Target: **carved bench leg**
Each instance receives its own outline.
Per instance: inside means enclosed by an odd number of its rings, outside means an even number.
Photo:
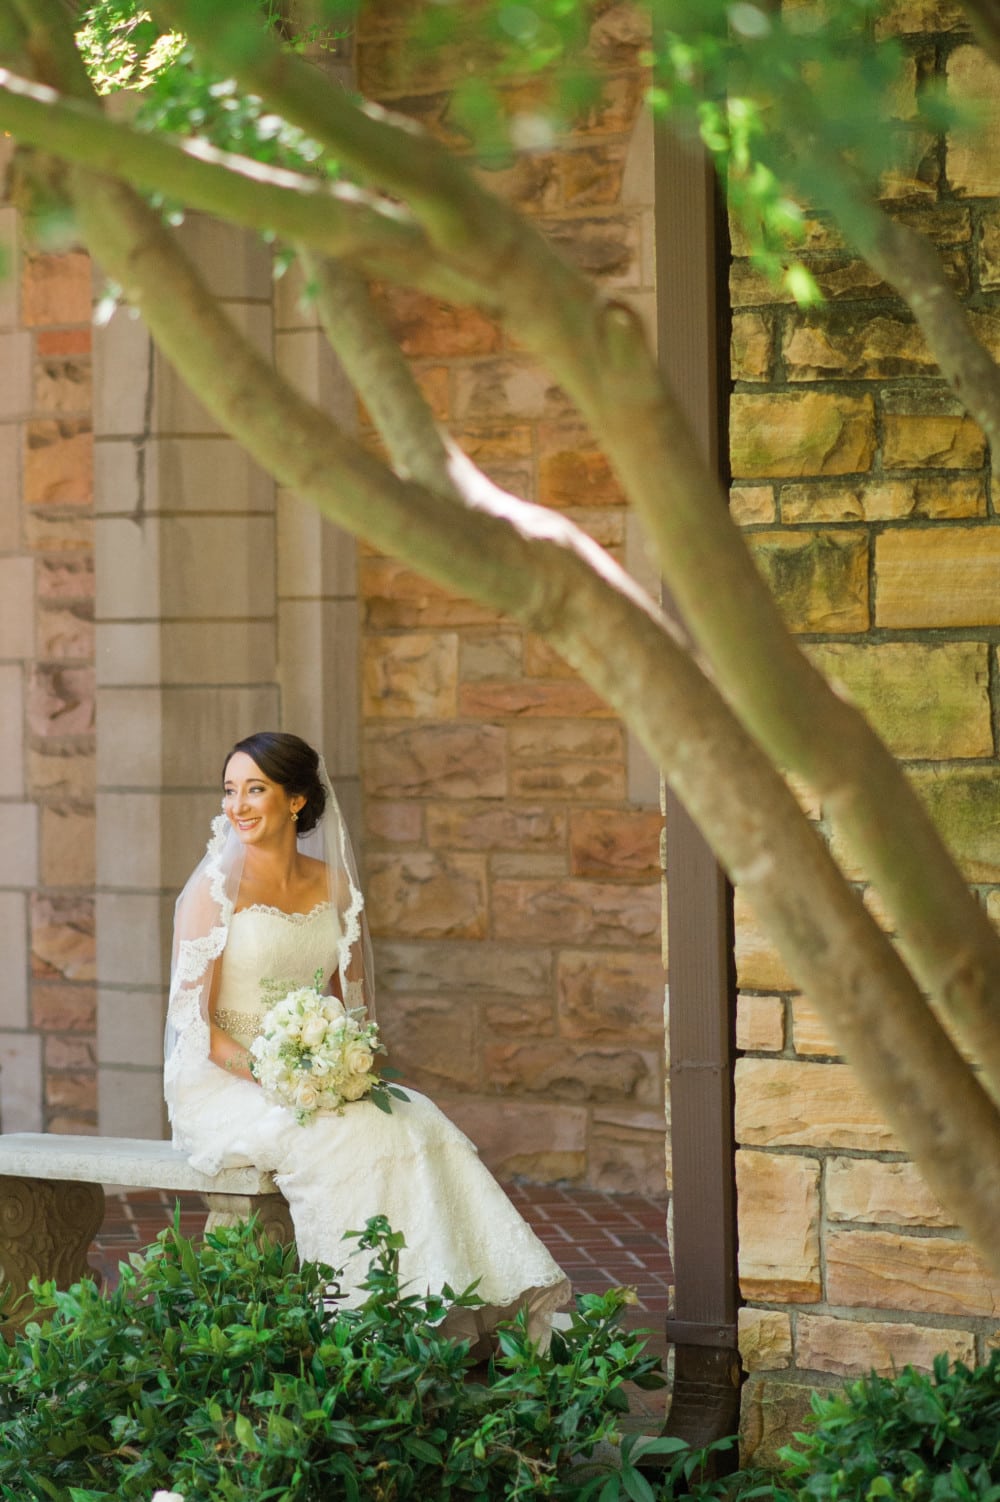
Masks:
[[[61,1289],[92,1273],[87,1261],[88,1248],[104,1220],[104,1191],[102,1185],[70,1181],[51,1181],[0,1175],[0,1287],[10,1285],[15,1297],[27,1292],[30,1277],[54,1281]],[[22,1307],[14,1317],[19,1324],[26,1316]]]
[[[206,1232],[241,1223],[256,1215],[260,1232],[274,1242],[289,1245],[294,1242],[294,1232],[288,1206],[283,1196],[278,1194],[246,1195],[215,1193],[208,1192],[205,1196],[209,1211],[205,1228]]]

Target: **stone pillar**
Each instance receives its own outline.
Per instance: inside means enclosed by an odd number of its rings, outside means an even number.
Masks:
[[[218,810],[222,755],[237,738],[277,723],[274,484],[226,437],[155,350],[141,322],[119,309],[97,338],[95,389],[98,720],[97,863],[99,1126],[104,1134],[160,1137],[165,1128],[161,1089],[162,1035],[174,899],[203,851],[210,817]],[[263,351],[272,352],[271,259],[262,243],[214,222],[191,215],[178,233],[231,315]]]

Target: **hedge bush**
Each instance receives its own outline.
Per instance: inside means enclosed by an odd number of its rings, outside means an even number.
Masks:
[[[705,1460],[676,1441],[623,1436],[619,1423],[628,1406],[625,1384],[663,1386],[657,1359],[646,1352],[642,1334],[623,1331],[619,1318],[628,1296],[620,1290],[579,1298],[570,1328],[541,1355],[518,1321],[500,1331],[496,1358],[473,1376],[468,1344],[443,1337],[440,1326],[450,1307],[477,1304],[474,1291],[423,1298],[399,1288],[400,1236],[376,1218],[359,1239],[372,1258],[364,1306],[345,1310],[336,1296],[336,1271],[321,1264],[297,1265],[293,1251],[258,1240],[253,1225],[218,1231],[196,1245],[181,1235],[176,1221],[147,1252],[122,1265],[118,1289],[106,1294],[86,1279],[65,1292],[35,1283],[33,1299],[50,1312],[29,1322],[10,1347],[0,1346],[0,1496],[12,1502],[148,1502],[157,1488],[181,1494],[187,1502],[386,1502],[547,1498],[589,1502],[653,1502],[673,1495]],[[619,1463],[578,1468],[603,1442],[614,1445]],[[667,1467],[653,1485],[638,1466],[656,1453]]]

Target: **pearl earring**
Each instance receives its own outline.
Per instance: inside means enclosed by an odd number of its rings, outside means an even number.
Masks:
[[[291,818],[293,822],[297,822],[299,816],[298,811],[293,811],[291,814]]]

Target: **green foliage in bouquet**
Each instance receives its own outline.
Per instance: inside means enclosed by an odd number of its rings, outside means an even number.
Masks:
[[[122,1269],[119,1287],[107,1295],[86,1279],[64,1293],[45,1283],[32,1286],[35,1301],[50,1309],[0,1352],[0,1496],[10,1502],[146,1502],[161,1487],[194,1502],[343,1499],[347,1502],[543,1497],[588,1502],[664,1498],[705,1460],[676,1440],[621,1439],[620,1417],[627,1409],[626,1383],[662,1386],[657,1359],[645,1352],[643,1336],[622,1330],[619,1316],[628,1296],[620,1290],[580,1297],[571,1327],[540,1354],[518,1321],[500,1331],[500,1352],[475,1381],[468,1346],[441,1334],[448,1309],[477,1305],[474,1291],[426,1298],[401,1290],[397,1265],[402,1238],[376,1217],[359,1237],[359,1252],[372,1254],[365,1305],[348,1311],[335,1298],[336,1273],[319,1263],[297,1266],[293,1250],[258,1241],[253,1225],[217,1231],[195,1245],[173,1227]],[[622,1464],[574,1468],[603,1442],[613,1445]],[[638,1465],[658,1451],[669,1468],[654,1490]]]

